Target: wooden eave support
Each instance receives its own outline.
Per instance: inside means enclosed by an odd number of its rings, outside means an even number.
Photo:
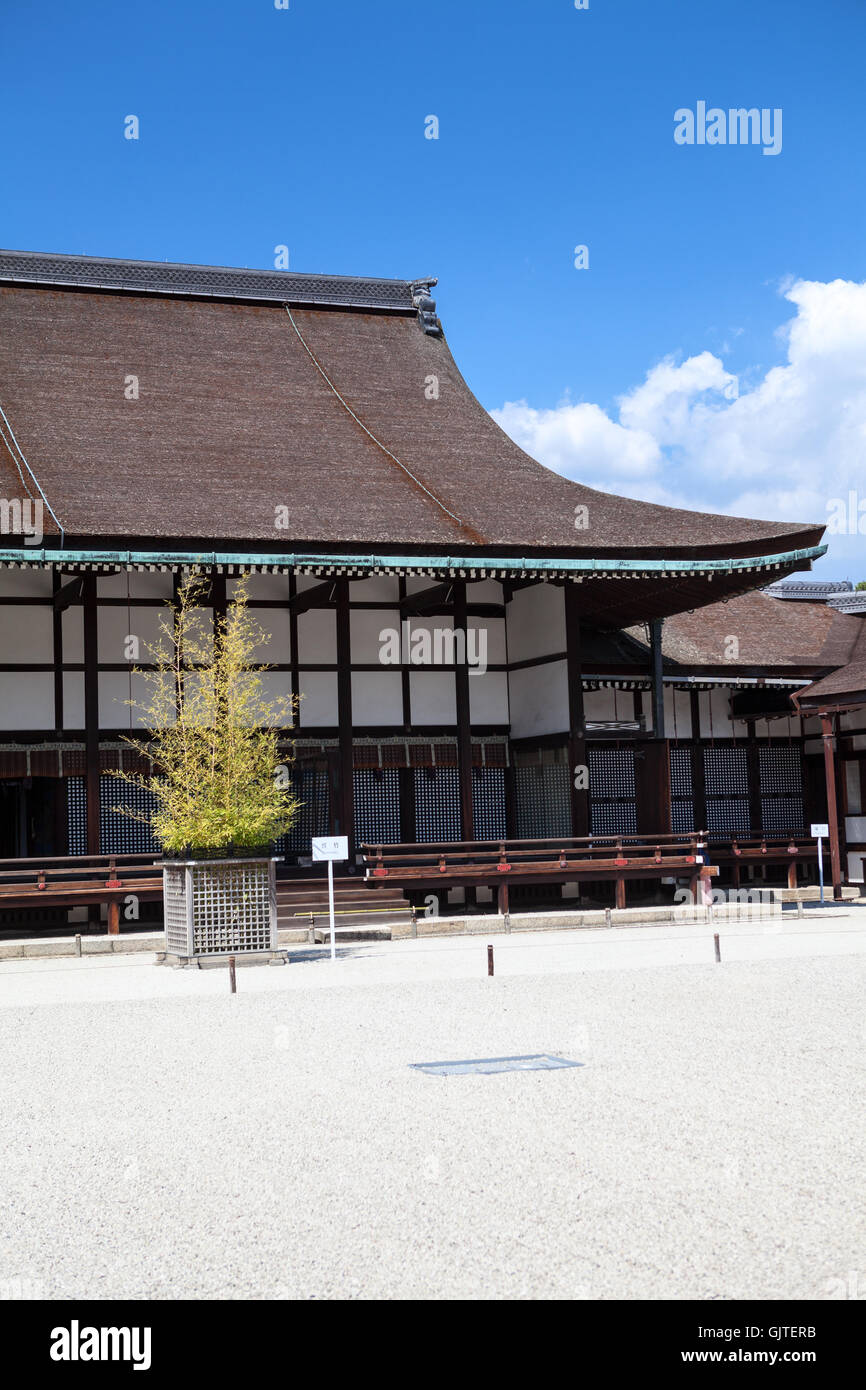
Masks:
[[[311,588],[296,593],[289,601],[288,605],[290,612],[296,616],[313,608],[323,608],[331,606],[334,600],[337,580],[329,580]]]

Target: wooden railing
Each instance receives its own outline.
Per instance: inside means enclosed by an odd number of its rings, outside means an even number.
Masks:
[[[699,880],[718,876],[718,867],[704,864],[705,838],[698,834],[648,837],[635,835],[595,836],[560,839],[362,845],[366,882],[370,887],[386,884],[424,889],[444,882],[456,886],[497,887],[499,911],[508,911],[508,884],[526,885],[575,881],[614,881],[616,906],[625,907],[627,880],[687,875],[697,898]]]
[[[50,907],[65,908],[107,904],[108,933],[114,935],[119,933],[119,910],[121,901],[132,893],[139,901],[161,900],[163,890],[162,875],[156,868],[154,854],[120,854],[116,855],[67,856],[32,859],[0,859],[0,910]]]

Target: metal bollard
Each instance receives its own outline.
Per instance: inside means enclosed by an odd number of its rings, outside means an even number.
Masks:
[[[492,944],[488,944],[487,948],[488,968],[488,976],[490,977],[494,976],[494,949]]]
[[[717,963],[721,962],[719,934],[715,932],[714,937],[715,959]]]
[[[230,955],[228,961],[230,985],[230,991],[232,994],[236,994],[236,964],[234,955]]]

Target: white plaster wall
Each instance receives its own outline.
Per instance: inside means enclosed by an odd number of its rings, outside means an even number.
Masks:
[[[508,680],[506,672],[488,672],[482,675],[470,675],[469,682],[470,704],[470,720],[473,725],[502,724],[509,725]]]
[[[131,698],[141,705],[148,705],[150,698],[149,689],[143,676],[118,672],[101,672],[99,676],[99,723],[101,729],[144,727],[147,723],[147,719],[140,709],[131,709],[125,702]],[[83,702],[83,680],[82,676],[82,706],[79,725],[71,716],[66,704],[66,694],[64,694],[64,722],[67,727],[79,727],[84,723]]]
[[[486,660],[487,665],[504,665],[507,659],[506,638],[506,626],[505,619],[468,617],[468,626],[470,631],[475,630],[481,633],[486,633],[486,645],[487,649]],[[478,652],[482,649],[478,644],[484,639],[479,636],[474,639],[475,643],[474,651]]]
[[[54,682],[52,673],[0,673],[0,717],[3,729],[55,729],[54,707]]]
[[[490,579],[467,583],[467,601],[470,605],[474,603],[503,603],[503,587],[501,581]]]
[[[353,726],[403,725],[402,678],[400,672],[359,672],[352,675],[352,704]]]
[[[290,615],[288,609],[250,609],[249,613],[254,623],[263,634],[263,641],[254,646],[253,661],[266,664],[287,664],[291,662],[291,638]]]
[[[564,595],[561,587],[541,583],[516,592],[506,608],[509,661],[516,662],[566,651]]]
[[[333,609],[313,610],[298,615],[298,631],[299,663],[335,663],[337,659],[336,628],[336,615]]]
[[[866,844],[866,816],[862,815],[848,815],[846,818],[846,838],[850,841],[859,844],[861,843]]]
[[[509,678],[511,731],[513,738],[567,731],[568,725],[567,670],[564,660],[511,672]]]
[[[68,729],[81,729],[84,725],[84,673],[66,672],[63,677],[63,726]]]
[[[865,851],[849,851],[847,855],[848,877],[849,882],[854,883],[860,883],[864,882],[864,872],[863,867],[864,855]]]
[[[399,609],[384,609],[352,611],[350,620],[351,634],[351,655],[353,663],[362,664],[380,663],[380,634],[385,630],[395,630],[399,641],[401,634],[401,622]]]
[[[615,692],[609,688],[596,691],[584,690],[584,713],[586,721],[607,721],[615,718],[632,719],[632,700],[631,693],[625,691]]]
[[[52,574],[50,570],[20,570],[0,569],[0,596],[29,597],[50,597],[53,591]]]
[[[53,663],[53,609],[43,606],[5,606],[0,603],[0,662],[7,663],[30,662]]]
[[[691,704],[689,692],[665,687],[665,710],[666,734],[668,738],[688,739],[692,737]]]
[[[302,697],[299,706],[299,722],[301,727],[334,726],[338,724],[337,701],[337,672],[300,671],[299,676],[299,691]]]
[[[841,730],[846,731],[863,730],[866,726],[866,710],[860,709],[842,715],[839,721],[839,726]]]
[[[272,600],[287,603],[289,596],[288,575],[254,574],[247,577],[247,592],[249,600]],[[232,601],[240,580],[231,577],[226,579],[226,592],[228,600]]]
[[[127,590],[127,577],[125,573],[113,576],[97,576],[97,597],[127,598],[127,592],[131,598],[151,598],[165,600],[171,600],[173,593],[173,579],[171,573],[131,572],[129,576],[129,590]]]
[[[399,581],[397,577],[373,575],[367,579],[350,582],[349,587],[350,602],[377,602],[381,601],[387,604],[394,603],[399,597]]]
[[[415,725],[456,725],[456,698],[454,673],[446,671],[414,670],[410,672],[410,694],[411,722]]]
[[[133,635],[139,640],[139,655],[130,664],[147,664],[151,659],[147,649],[148,645],[159,645],[159,624],[164,615],[163,608],[137,608],[129,609],[125,607],[99,607],[97,617],[98,655],[100,663],[118,663],[128,660],[125,648],[127,635]]]
[[[859,763],[854,761],[848,761],[843,764],[846,779],[847,801],[848,808],[852,815],[858,815],[863,809],[861,802],[861,794],[859,770]],[[866,839],[866,835],[861,838]]]
[[[83,646],[83,610],[79,607],[70,607],[61,614],[61,631],[62,651],[64,663],[83,662],[84,657]]]

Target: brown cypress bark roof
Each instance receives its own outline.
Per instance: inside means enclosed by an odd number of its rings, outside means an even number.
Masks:
[[[68,536],[196,538],[290,550],[293,544],[510,548],[595,556],[708,557],[776,554],[818,544],[823,527],[714,516],[618,498],[564,479],[529,457],[501,431],[467,387],[442,336],[421,327],[413,282],[357,280],[170,266],[0,253],[0,398],[22,450]],[[16,487],[13,461],[0,446],[0,487]],[[588,508],[586,529],[574,529],[577,507]],[[138,400],[124,396],[129,377],[138,378]],[[281,300],[291,303],[296,332]]]
[[[849,662],[866,634],[866,623],[862,617],[844,614],[826,604],[811,602],[784,602],[763,592],[752,592],[690,612],[683,612],[666,619],[663,630],[663,655],[682,667],[755,667],[778,671],[785,667],[806,673]],[[736,638],[736,660],[728,654],[728,638]],[[629,634],[642,641],[643,628],[633,628]]]

